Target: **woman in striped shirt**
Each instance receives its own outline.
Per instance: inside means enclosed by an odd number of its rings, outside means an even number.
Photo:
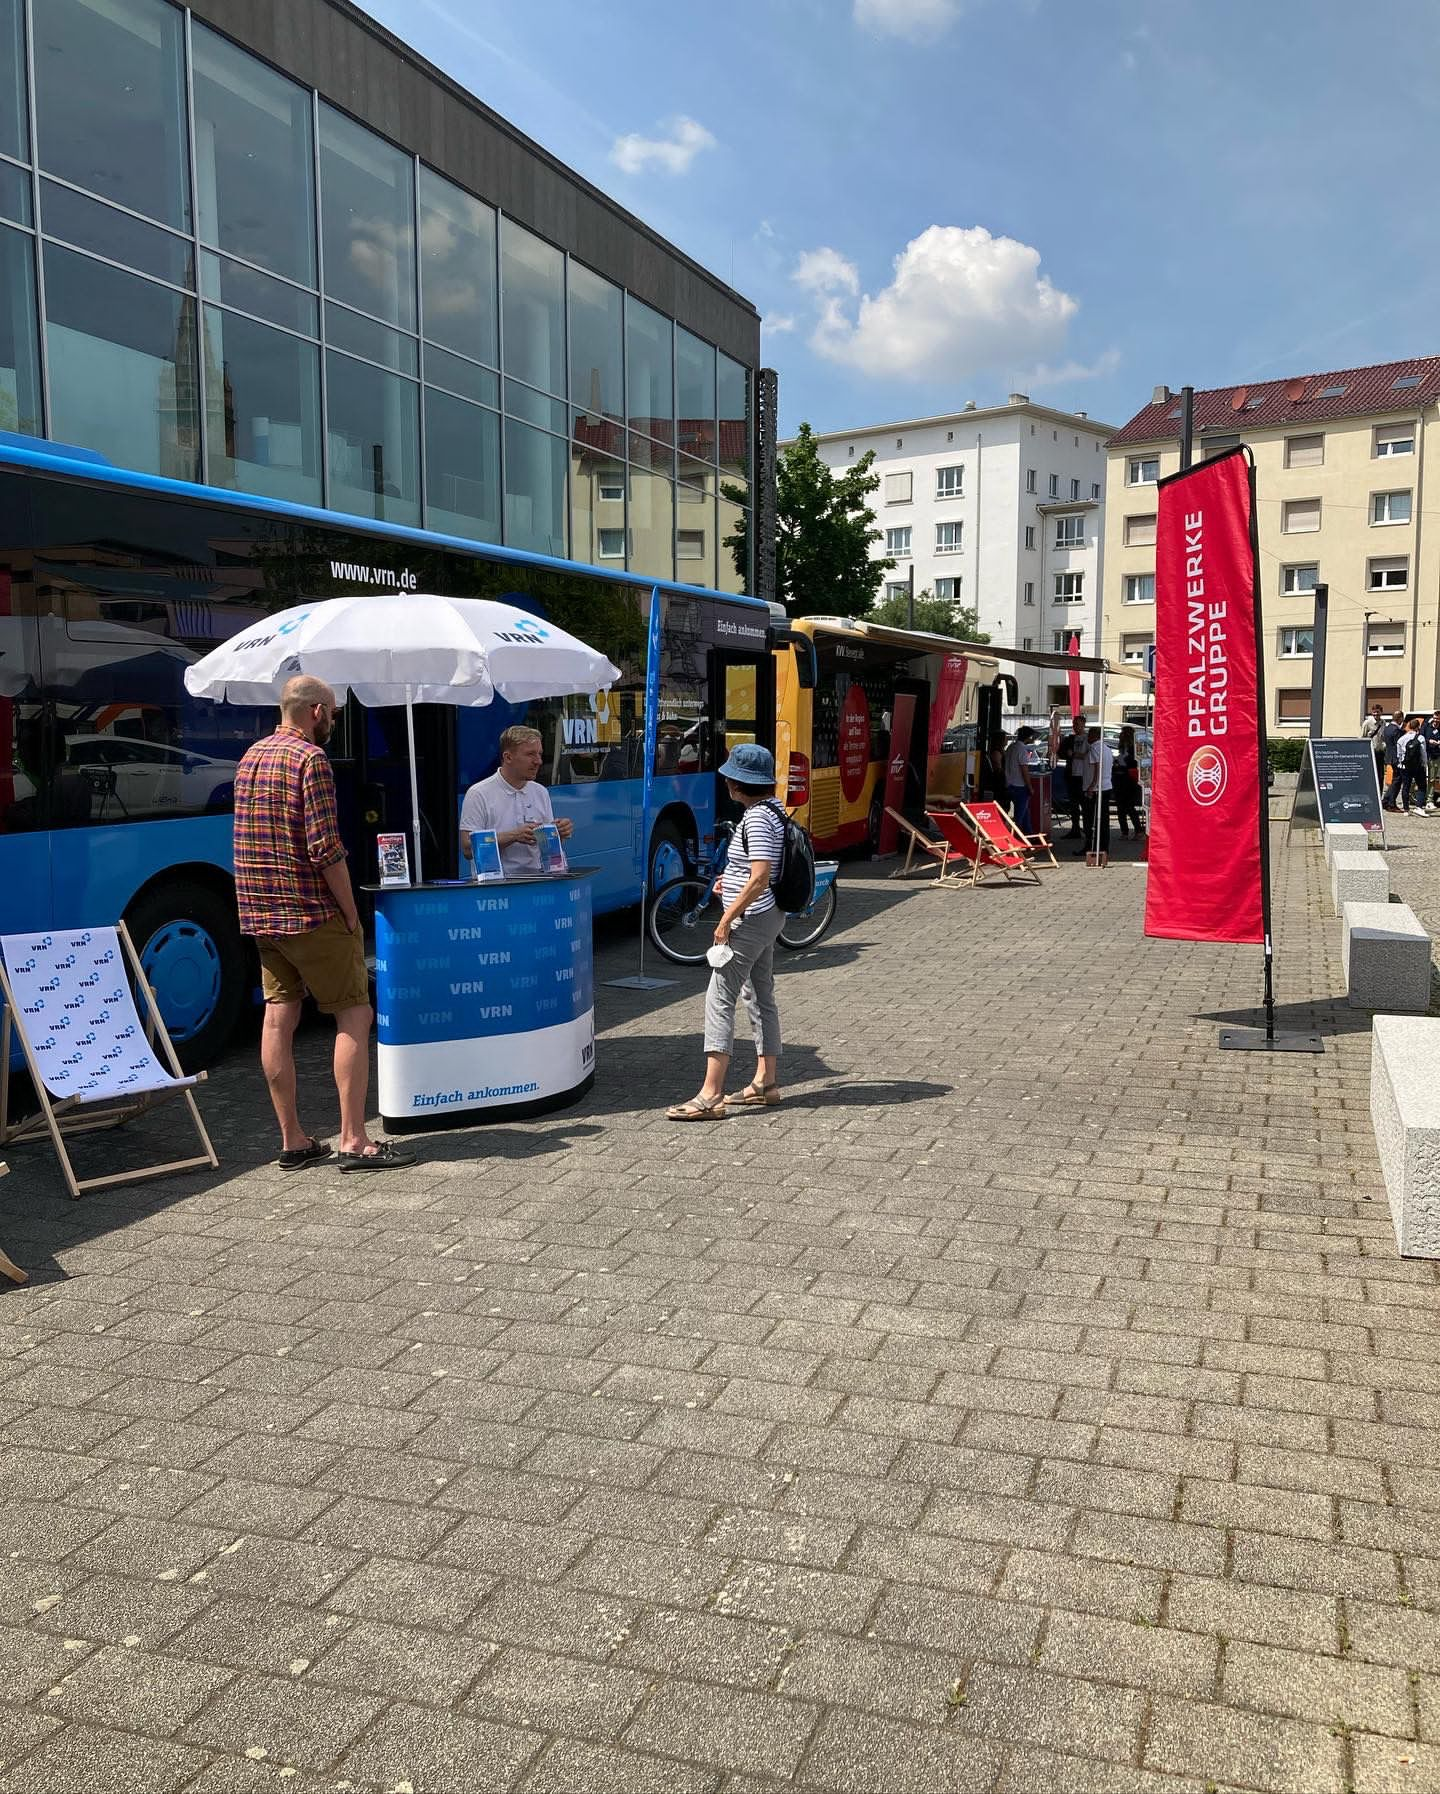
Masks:
[[[745,806],[742,821],[732,834],[726,863],[716,887],[724,905],[714,936],[716,946],[731,950],[727,962],[712,969],[705,1010],[706,1077],[697,1097],[666,1112],[671,1120],[700,1121],[724,1118],[728,1107],[759,1108],[779,1102],[778,1061],[781,1051],[780,1018],[774,995],[774,946],[785,919],[770,888],[780,864],[784,841],[783,812],[774,800],[775,771],[772,753],[757,743],[738,744],[720,769],[732,798]],[[750,1015],[757,1054],[756,1077],[743,1091],[727,1099],[724,1088],[733,1046],[737,1002],[742,996]]]

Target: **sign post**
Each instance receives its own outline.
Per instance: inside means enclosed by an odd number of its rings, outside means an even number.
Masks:
[[[1264,1030],[1222,1029],[1219,1045],[1228,1050],[1321,1051],[1318,1035],[1278,1035],[1275,1026],[1263,663],[1253,460],[1243,445],[1160,481],[1158,509],[1156,585],[1157,641],[1151,820],[1144,933],[1151,937],[1262,945],[1264,956]]]

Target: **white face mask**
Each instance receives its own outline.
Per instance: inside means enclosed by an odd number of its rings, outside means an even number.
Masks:
[[[716,943],[707,950],[706,958],[712,967],[719,969],[728,963],[734,956],[733,949],[726,944]]]

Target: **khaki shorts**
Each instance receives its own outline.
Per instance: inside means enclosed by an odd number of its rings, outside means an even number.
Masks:
[[[322,1013],[333,1014],[349,1008],[369,1005],[370,997],[362,934],[350,931],[338,914],[316,927],[296,935],[256,937],[262,972],[262,990],[265,1003],[298,1003],[308,989]]]

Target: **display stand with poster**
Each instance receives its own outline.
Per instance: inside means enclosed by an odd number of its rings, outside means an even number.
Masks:
[[[1367,738],[1310,738],[1302,762],[1289,829],[1323,828],[1356,823],[1384,843],[1385,837],[1378,771],[1372,743]]]

